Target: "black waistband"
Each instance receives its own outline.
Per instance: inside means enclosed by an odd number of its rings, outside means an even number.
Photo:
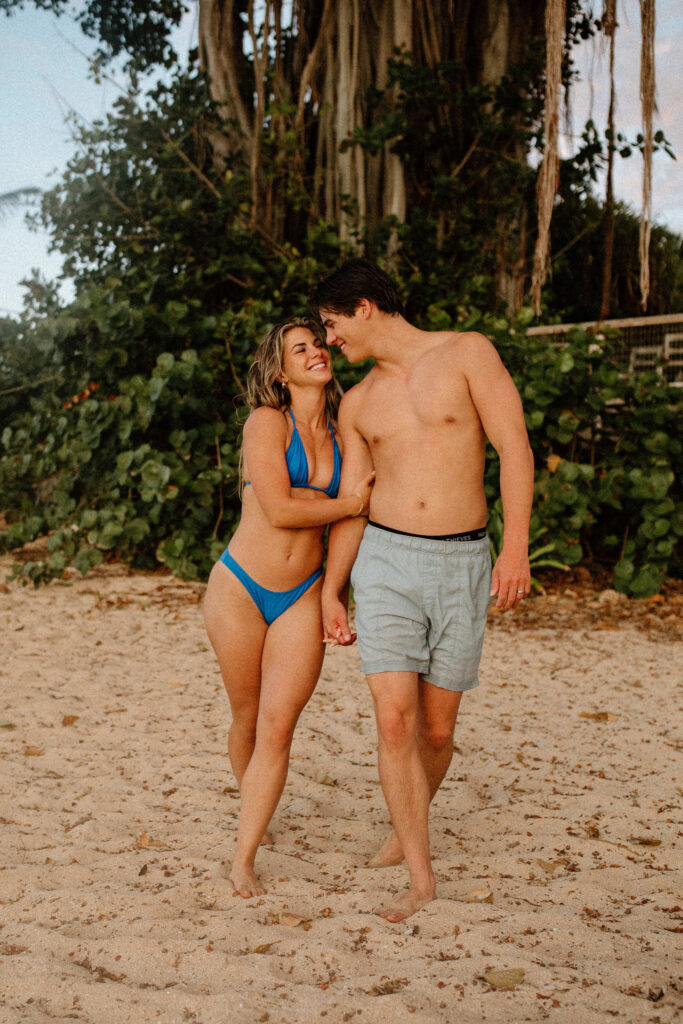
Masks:
[[[480,540],[486,537],[486,528],[482,527],[474,530],[445,535],[427,535],[407,532],[389,527],[368,519],[368,525],[392,533],[404,536],[417,537],[429,540],[450,541],[469,541]]]

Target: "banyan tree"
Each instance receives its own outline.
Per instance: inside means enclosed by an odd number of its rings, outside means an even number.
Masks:
[[[586,22],[586,11],[575,0],[349,0],[199,0],[199,53],[222,116],[225,133],[213,140],[216,159],[228,162],[237,155],[251,168],[253,222],[277,238],[298,235],[301,219],[322,219],[335,226],[341,237],[361,246],[382,221],[402,225],[412,207],[424,207],[427,180],[454,181],[467,165],[478,170],[482,187],[471,181],[468,203],[496,204],[495,187],[487,190],[493,137],[500,143],[494,158],[504,157],[515,171],[511,195],[500,196],[500,212],[493,217],[496,252],[492,254],[498,293],[509,309],[521,306],[528,283],[529,236],[535,233],[530,291],[537,311],[548,265],[550,223],[559,174],[558,141],[563,89],[568,85],[568,52]],[[643,52],[641,80],[644,150],[643,212],[640,244],[642,303],[646,306],[654,95],[654,0],[641,0]],[[471,102],[433,104],[421,139],[406,130],[406,98],[419,108],[419,99],[405,94],[406,67],[412,68],[414,84],[421,69],[439,74]],[[543,156],[537,179],[535,212],[524,184],[531,133],[543,124]],[[458,204],[436,209],[437,239],[458,228]],[[613,50],[616,25],[616,0],[605,0],[600,25]],[[279,138],[287,165],[275,171],[265,152],[269,138]],[[392,257],[400,243],[396,231],[387,234],[388,257]],[[611,204],[613,146],[609,151],[607,214]],[[519,101],[506,107],[500,100],[501,85]],[[448,136],[450,145],[429,146],[436,131]],[[298,186],[298,201],[291,202],[293,181]]]
[[[550,226],[560,175],[558,137],[572,78],[571,51],[577,40],[598,30],[607,42],[613,74],[617,0],[604,0],[599,11],[583,0],[198,0],[199,58],[221,119],[208,141],[215,169],[250,175],[250,225],[275,243],[299,243],[313,223],[327,222],[349,245],[401,260],[407,231],[420,244],[436,247],[483,268],[508,310],[518,308],[529,294],[538,312],[550,256]],[[189,0],[85,0],[75,8],[83,30],[100,41],[104,56],[128,53],[138,68],[169,62],[171,30],[192,6]],[[647,306],[654,110],[654,0],[639,0],[642,26],[641,72],[643,193],[640,244],[642,306]],[[607,192],[605,201],[603,311],[608,313],[613,229],[614,89],[607,129]],[[34,0],[36,6],[62,12],[68,0]],[[9,12],[28,0],[0,0],[0,9]],[[537,171],[529,157],[534,148],[543,155]],[[476,237],[477,251],[466,245]]]

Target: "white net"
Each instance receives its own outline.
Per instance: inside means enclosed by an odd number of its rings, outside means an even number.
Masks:
[[[582,327],[597,340],[604,331],[617,332],[615,354],[618,361],[625,363],[632,372],[644,372],[654,370],[668,383],[683,387],[683,314],[678,314],[587,322],[572,324],[540,325],[528,329],[527,335],[547,337],[550,343],[560,344],[563,336],[575,327]]]

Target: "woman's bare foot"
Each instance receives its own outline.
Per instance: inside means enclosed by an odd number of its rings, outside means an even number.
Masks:
[[[367,867],[386,867],[400,864],[404,858],[403,852],[398,839],[393,830],[379,849],[367,863]]]
[[[265,846],[273,845],[274,841],[273,835],[270,831],[266,830],[264,833],[259,845],[267,845]]]
[[[230,874],[230,880],[234,887],[236,893],[243,898],[249,898],[267,893],[267,891],[263,884],[255,873],[252,867],[239,868],[234,864]]]
[[[403,894],[398,896],[385,906],[375,908],[374,913],[393,923],[400,922],[415,913],[435,898],[435,890],[425,893],[418,893],[411,889]]]

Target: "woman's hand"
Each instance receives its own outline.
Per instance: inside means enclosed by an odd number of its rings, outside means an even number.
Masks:
[[[322,597],[323,643],[329,646],[348,645],[352,644],[356,638],[356,633],[351,631],[348,621],[348,610],[345,602],[335,595],[326,593],[323,587]]]
[[[356,515],[366,515],[368,511],[371,493],[375,480],[375,472],[373,469],[369,474],[365,475],[353,490],[353,493],[357,495],[362,501],[362,506]]]

